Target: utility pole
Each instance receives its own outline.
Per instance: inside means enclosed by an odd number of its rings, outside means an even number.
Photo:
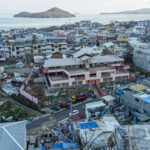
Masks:
[[[70,96],[69,100],[70,104],[70,111],[72,115],[72,100]]]
[[[113,83],[113,96],[115,91],[116,85],[116,78]]]

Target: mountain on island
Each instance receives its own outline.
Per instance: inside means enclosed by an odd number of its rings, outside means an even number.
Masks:
[[[142,9],[135,10],[125,11],[118,12],[106,13],[100,13],[103,14],[150,14],[150,8],[144,8]]]
[[[43,12],[36,13],[22,12],[18,14],[14,15],[14,17],[19,17],[34,18],[66,18],[75,17],[75,15],[63,10],[56,7],[53,8],[47,11]]]

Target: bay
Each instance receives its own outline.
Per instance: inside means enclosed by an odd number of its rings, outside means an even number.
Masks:
[[[82,20],[90,20],[93,22],[97,22],[105,24],[110,22],[113,21],[135,21],[150,20],[150,14],[113,14],[108,14],[104,15],[98,14],[79,14],[75,16],[77,17],[71,18],[14,18],[13,15],[9,14],[0,14],[0,29],[6,30],[16,28],[33,28],[31,27],[38,28],[48,27],[50,26],[57,25],[68,24],[81,21]]]

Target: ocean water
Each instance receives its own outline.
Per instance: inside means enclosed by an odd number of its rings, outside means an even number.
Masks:
[[[26,28],[33,27],[37,28],[48,27],[54,25],[59,25],[72,23],[77,22],[83,20],[90,20],[94,22],[98,22],[106,24],[112,21],[130,21],[132,20],[137,21],[146,20],[150,19],[150,15],[146,14],[132,14],[134,15],[120,14],[105,15],[97,14],[88,15],[79,14],[75,16],[77,17],[71,18],[35,18],[14,18],[13,15],[9,14],[0,14],[0,29],[6,30],[14,28]]]

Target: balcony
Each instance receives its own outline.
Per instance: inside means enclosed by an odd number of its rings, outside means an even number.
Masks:
[[[69,78],[65,76],[49,76],[52,82],[53,81],[57,81],[68,80]]]
[[[85,77],[75,77],[75,79],[76,81],[85,80]]]
[[[129,72],[127,71],[117,71],[115,77],[124,77],[129,76]]]
[[[124,64],[123,69],[127,70],[131,68],[130,67],[129,65],[125,65]]]
[[[111,78],[111,75],[102,75],[101,77],[104,79],[105,78]]]

